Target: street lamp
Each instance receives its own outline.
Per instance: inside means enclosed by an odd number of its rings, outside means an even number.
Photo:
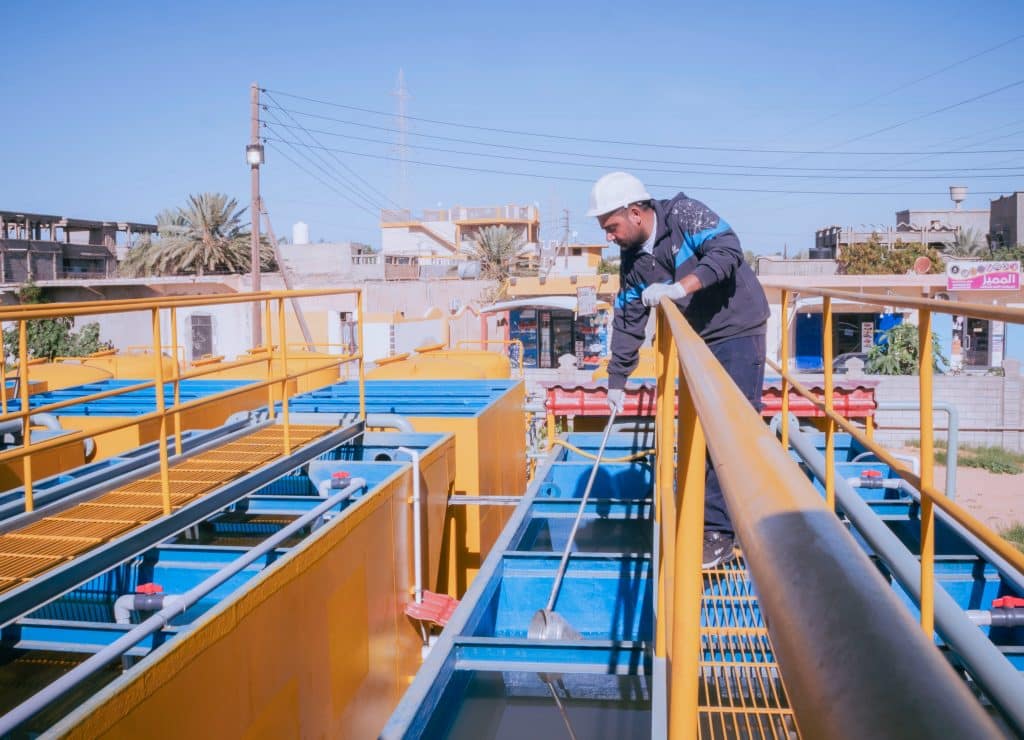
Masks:
[[[265,159],[264,145],[257,143],[255,144],[248,144],[246,147],[246,162],[252,167],[259,167],[264,163]]]

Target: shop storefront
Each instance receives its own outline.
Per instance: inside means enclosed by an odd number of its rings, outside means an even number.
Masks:
[[[612,311],[606,302],[598,302],[594,314],[586,315],[577,314],[576,297],[554,296],[546,298],[514,300],[487,307],[486,312],[507,312],[507,317],[503,322],[507,340],[517,340],[522,343],[525,368],[557,368],[561,357],[568,355],[576,357],[576,366],[581,369],[594,369],[609,354]]]

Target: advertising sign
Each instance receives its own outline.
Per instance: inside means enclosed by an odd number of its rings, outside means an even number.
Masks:
[[[874,336],[875,330],[873,322],[861,322],[861,352],[867,352],[874,346]]]
[[[993,291],[1015,291],[1020,289],[1020,275],[1021,269],[1019,261],[949,261],[946,266],[947,290],[966,291],[988,290]]]
[[[577,314],[580,316],[589,316],[594,315],[597,311],[597,289],[593,286],[577,287]]]

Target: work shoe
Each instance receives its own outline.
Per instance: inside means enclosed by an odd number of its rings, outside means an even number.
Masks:
[[[717,531],[705,531],[703,538],[703,552],[702,565],[703,569],[711,569],[735,559],[734,544],[734,536],[729,533]]]

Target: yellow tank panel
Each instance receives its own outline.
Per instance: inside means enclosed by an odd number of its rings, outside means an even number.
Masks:
[[[71,738],[290,737],[376,737],[420,666],[421,638],[415,625],[403,612],[412,590],[408,498],[412,492],[412,470],[406,467],[340,519],[298,545],[277,567],[231,604],[204,617],[201,626],[177,639],[147,670],[97,693],[58,733]],[[447,438],[421,461],[428,512],[446,501],[453,439]],[[428,541],[439,540],[440,518],[428,515]]]
[[[652,378],[656,377],[655,353],[653,347],[642,347],[639,351],[639,358],[638,365],[630,375],[631,378]],[[608,374],[607,370],[608,360],[604,358],[592,374],[592,379],[595,381],[608,378]]]
[[[223,361],[222,357],[207,358],[193,362],[193,369],[202,369],[210,372],[201,378],[206,379],[241,379],[262,381],[268,379],[267,371],[266,352],[255,351],[240,359],[260,359],[264,361],[240,367],[230,367],[219,370],[215,367]],[[339,381],[339,371],[337,365],[315,370],[292,381],[298,393],[304,393],[331,385]],[[290,374],[306,371],[323,365],[338,356],[323,353],[289,350],[288,357],[288,370]],[[282,372],[282,363],[277,355],[270,361],[271,373],[279,376]],[[275,402],[280,400],[280,390],[275,390]]]
[[[380,365],[366,374],[366,379],[482,379],[486,377],[484,372],[479,366],[458,360],[450,359],[430,355],[414,357],[396,362],[390,362]]]
[[[156,375],[154,358],[152,354],[105,354],[97,356],[92,356],[81,359],[81,365],[103,369],[118,379],[153,379]],[[169,379],[173,376],[176,363],[173,358],[166,356],[161,356],[164,378]]]
[[[420,356],[424,359],[429,358],[438,358],[471,365],[477,367],[484,373],[483,377],[489,379],[506,379],[511,377],[511,365],[509,359],[504,355],[499,353],[480,350],[461,350],[429,349]]]
[[[40,389],[51,391],[109,379],[113,377],[112,373],[100,367],[69,363],[41,363],[29,365],[30,392],[40,392]]]

